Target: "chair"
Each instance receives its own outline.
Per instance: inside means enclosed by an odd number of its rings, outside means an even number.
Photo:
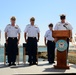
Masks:
[[[23,63],[26,64],[26,55],[28,55],[27,46],[27,44],[25,43],[23,43]],[[36,55],[37,59],[37,65],[38,63],[38,48],[37,51],[37,57]]]
[[[5,42],[4,47],[4,66],[6,64],[6,60],[7,52],[7,44]],[[19,66],[19,47],[18,49],[18,53],[16,61],[17,61],[17,62]]]

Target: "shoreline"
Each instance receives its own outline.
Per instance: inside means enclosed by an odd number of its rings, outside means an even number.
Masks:
[[[76,52],[72,51],[68,53],[68,57],[69,63],[76,64]],[[44,62],[47,58],[47,52],[38,52],[38,58],[43,58],[45,60],[43,60]],[[55,60],[56,62],[56,58],[57,58],[55,53]]]

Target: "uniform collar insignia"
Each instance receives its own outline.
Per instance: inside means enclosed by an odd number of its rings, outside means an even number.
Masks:
[[[65,25],[68,25],[68,23],[65,23]]]
[[[39,28],[36,26],[35,24],[35,28]]]
[[[17,25],[15,27],[17,30],[19,26]]]

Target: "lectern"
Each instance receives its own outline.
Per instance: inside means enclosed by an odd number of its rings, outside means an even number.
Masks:
[[[70,37],[70,30],[55,30],[53,31],[52,32],[52,36],[57,39],[56,45],[57,49],[57,64],[53,66],[55,67],[53,68],[62,69],[69,69],[69,66],[67,64],[67,47],[68,45],[66,41],[68,40],[66,39]]]

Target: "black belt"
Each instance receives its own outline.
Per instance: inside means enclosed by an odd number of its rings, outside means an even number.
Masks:
[[[8,37],[8,39],[17,39],[17,37]]]
[[[54,42],[54,40],[48,40],[48,42]]]
[[[36,39],[36,37],[27,37],[31,39]]]

